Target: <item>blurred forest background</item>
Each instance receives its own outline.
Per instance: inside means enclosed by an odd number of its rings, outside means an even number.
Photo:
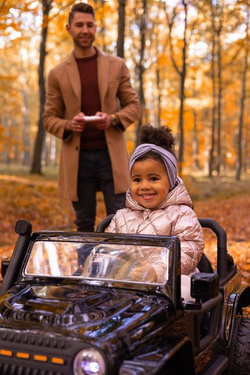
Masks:
[[[95,10],[97,27],[96,44],[108,53],[124,57],[131,74],[132,85],[138,93],[142,106],[142,115],[139,123],[132,125],[126,132],[128,153],[132,152],[137,143],[139,129],[142,124],[149,123],[155,126],[166,125],[171,127],[176,138],[176,153],[178,157],[179,171],[190,191],[198,216],[216,218],[228,232],[230,249],[244,273],[245,280],[249,282],[250,262],[249,219],[250,199],[249,195],[250,169],[249,144],[249,101],[250,97],[249,70],[249,4],[247,0],[88,0]],[[31,221],[36,229],[50,228],[59,229],[72,229],[74,219],[71,207],[56,198],[56,182],[60,151],[60,142],[54,137],[45,133],[41,117],[44,108],[46,79],[49,70],[67,57],[72,49],[72,42],[65,29],[70,6],[79,1],[65,0],[26,0],[22,1],[0,0],[0,204],[0,249],[5,256],[11,253],[15,239],[14,226],[16,220],[23,218]],[[99,198],[97,222],[105,216],[102,198]],[[207,239],[207,245],[211,242],[214,253],[214,240]]]
[[[128,147],[129,153],[134,149],[141,124],[166,125],[171,127],[177,139],[177,151],[180,171],[185,168],[202,171],[210,176],[233,172],[238,180],[249,167],[249,106],[248,54],[249,46],[249,4],[247,0],[94,0],[89,2],[94,8],[96,12],[97,33],[96,44],[109,53],[124,57],[130,70],[132,82],[139,95],[143,110],[140,122],[131,127],[127,133]],[[43,166],[57,166],[60,153],[60,143],[51,135],[45,134],[41,118],[44,106],[46,78],[49,70],[67,57],[72,49],[72,42],[65,29],[69,10],[76,1],[68,0],[25,0],[21,2],[6,0],[0,0],[0,107],[0,163],[15,163],[27,166],[32,173],[41,173]]]

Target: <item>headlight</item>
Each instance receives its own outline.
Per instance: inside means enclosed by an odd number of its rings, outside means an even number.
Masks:
[[[105,362],[103,357],[100,352],[92,348],[86,348],[77,353],[75,357],[73,365],[74,375],[104,375],[105,373]]]

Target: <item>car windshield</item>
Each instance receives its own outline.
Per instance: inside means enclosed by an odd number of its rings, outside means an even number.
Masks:
[[[95,280],[104,280],[146,283],[152,283],[160,285],[165,284],[168,280],[169,274],[168,270],[169,266],[169,248],[162,246],[154,246],[123,244],[89,243],[50,241],[37,241],[33,243],[28,261],[25,268],[24,274],[29,276],[61,277],[65,277]],[[146,271],[153,266],[157,276],[153,281],[150,276],[150,272]],[[144,267],[143,277],[141,273],[138,280],[138,274],[134,271],[140,267]]]

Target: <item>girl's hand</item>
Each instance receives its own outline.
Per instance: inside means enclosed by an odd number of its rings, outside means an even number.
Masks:
[[[151,264],[146,261],[142,261],[144,262],[140,264],[140,266],[134,268],[130,271],[128,275],[130,279],[137,281],[141,281],[154,282],[157,280],[157,275],[154,268]]]

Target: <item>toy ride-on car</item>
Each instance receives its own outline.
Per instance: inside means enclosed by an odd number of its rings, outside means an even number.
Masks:
[[[96,233],[49,231],[32,231],[31,224],[25,221],[17,221],[16,231],[19,235],[10,261],[4,261],[2,265],[3,280],[0,292],[0,375],[137,375],[141,374],[154,375],[188,375],[249,374],[249,319],[243,317],[243,308],[249,305],[249,287],[241,284],[241,275],[226,251],[226,234],[216,221],[205,219],[199,219],[202,225],[215,231],[218,242],[217,267],[214,272],[205,256],[199,265],[201,272],[192,276],[191,289],[192,301],[182,301],[180,293],[180,242],[176,236],[160,236],[113,234],[103,233],[107,220],[100,224]],[[146,274],[142,280],[132,278],[130,271],[141,262],[143,255],[153,250],[163,260],[164,271],[157,282],[150,282]]]

